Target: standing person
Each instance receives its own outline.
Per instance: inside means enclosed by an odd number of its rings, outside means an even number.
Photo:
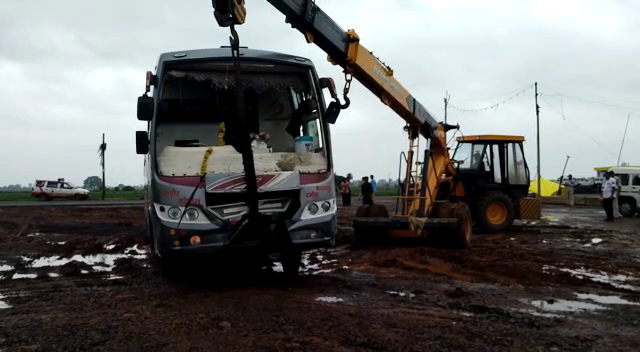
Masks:
[[[375,179],[374,180],[374,175],[370,175],[371,182],[370,180],[370,182],[372,187],[373,193],[374,194],[376,193],[377,187],[377,183]]]
[[[608,217],[604,220],[610,222],[614,221],[613,210],[613,202],[614,196],[616,189],[616,185],[615,181],[612,177],[612,172],[607,172],[601,188],[601,198],[605,212]]]
[[[344,178],[340,184],[340,189],[342,197],[342,203],[344,207],[345,207],[349,206],[350,200],[350,185],[349,180],[348,178]]]
[[[350,206],[351,204],[352,193],[351,190],[351,183],[353,178],[351,173],[348,173],[346,179],[349,185],[347,200],[347,206]]]
[[[612,175],[612,176],[616,183],[616,189],[614,193],[613,206],[613,212],[614,218],[621,218],[622,216],[619,210],[619,202],[621,183],[620,179],[617,175],[613,174]]]
[[[575,187],[577,183],[576,182],[573,178],[571,174],[569,174],[567,179],[564,183],[566,188],[567,194],[567,201],[569,206],[573,207],[575,198],[574,195]]]
[[[368,176],[367,178],[366,176],[362,178],[362,184],[360,188],[363,206],[365,204],[373,205],[373,189],[372,185],[368,180]]]

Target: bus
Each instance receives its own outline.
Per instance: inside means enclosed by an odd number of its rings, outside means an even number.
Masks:
[[[249,259],[279,254],[285,274],[296,274],[300,268],[302,250],[335,246],[337,227],[337,208],[329,125],[335,122],[340,109],[332,102],[327,108],[323,94],[325,89],[335,98],[335,85],[331,78],[319,78],[312,62],[306,58],[241,47],[239,59],[242,94],[237,94],[233,57],[229,47],[161,53],[154,72],[147,71],[145,93],[138,98],[137,115],[139,120],[147,122],[147,130],[136,131],[136,153],[143,155],[147,190],[145,198],[145,215],[147,232],[154,260],[166,278],[178,278],[190,269],[183,264],[190,258],[219,256],[225,253],[245,253]],[[255,180],[245,178],[247,147],[242,133],[249,134]],[[245,123],[240,123],[237,112],[244,106]]]

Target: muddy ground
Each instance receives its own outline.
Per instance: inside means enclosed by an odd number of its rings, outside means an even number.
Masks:
[[[182,284],[166,281],[149,265],[141,207],[0,207],[0,351],[140,350],[163,351],[207,350],[212,351],[640,351],[640,241],[639,218],[623,219],[613,224],[603,222],[604,213],[598,208],[545,207],[543,221],[517,225],[505,234],[475,235],[471,250],[447,250],[429,247],[400,245],[357,248],[344,244],[330,250],[308,252],[298,280],[286,281],[275,262],[274,269],[247,273],[220,266],[225,275],[218,274]],[[340,210],[340,225],[346,226],[355,207]],[[350,230],[342,228],[341,235],[348,235]]]

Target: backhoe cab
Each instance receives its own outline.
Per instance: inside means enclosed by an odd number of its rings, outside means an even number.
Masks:
[[[527,198],[529,185],[529,170],[524,155],[523,145],[524,137],[520,136],[487,135],[457,137],[458,144],[452,157],[456,166],[457,176],[463,187],[472,212],[474,222],[479,229],[485,232],[503,231],[510,227],[516,218],[527,218],[532,216],[527,211],[531,198]]]

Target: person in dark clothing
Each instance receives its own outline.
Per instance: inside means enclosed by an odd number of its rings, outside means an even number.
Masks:
[[[347,206],[349,206],[351,205],[351,201],[352,195],[351,187],[349,187],[347,197]],[[353,178],[351,173],[348,173],[346,177],[347,181],[350,184]]]
[[[362,179],[363,182],[360,188],[361,192],[361,195],[363,204],[373,204],[373,188],[371,184],[368,180],[368,177],[364,176]]]

